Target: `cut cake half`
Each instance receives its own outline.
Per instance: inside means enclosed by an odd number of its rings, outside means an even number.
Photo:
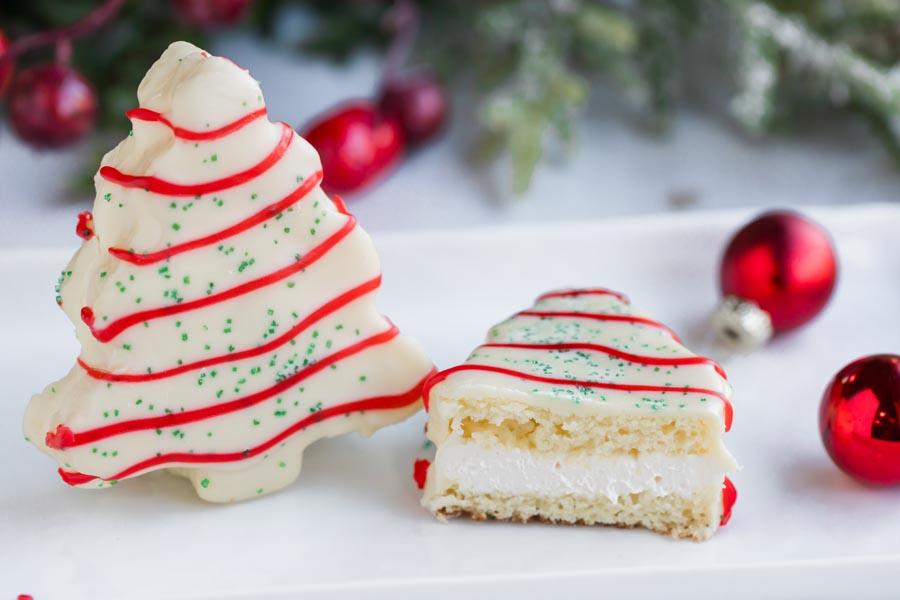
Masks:
[[[467,514],[476,519],[526,520],[639,527],[682,538],[707,539],[727,520],[735,493],[725,474],[737,466],[722,440],[732,421],[731,388],[722,369],[712,361],[689,352],[670,329],[632,308],[626,296],[600,288],[549,292],[532,306],[490,329],[487,342],[474,350],[463,364],[440,372],[425,384],[425,400],[429,412],[428,437],[436,446],[436,456],[427,473],[422,504],[441,518]]]

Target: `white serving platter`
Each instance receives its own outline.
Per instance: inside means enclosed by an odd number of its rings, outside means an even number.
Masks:
[[[900,490],[868,490],[836,470],[821,447],[817,427],[819,397],[832,375],[847,362],[865,354],[900,351],[900,206],[873,206],[810,211],[836,238],[841,268],[840,283],[830,306],[814,324],[749,356],[720,357],[735,388],[735,424],[726,441],[744,468],[732,477],[740,493],[731,523],[706,544],[672,540],[646,531],[456,520],[442,525],[419,506],[410,466],[422,442],[423,414],[364,439],[354,435],[320,442],[308,450],[299,482],[279,493],[243,504],[220,506],[199,502],[187,482],[159,472],[100,491],[70,489],[58,479],[55,465],[22,439],[21,418],[30,394],[67,371],[78,352],[71,326],[54,304],[53,285],[71,250],[19,250],[0,253],[0,380],[3,392],[0,407],[0,599],[28,593],[38,600],[204,598],[252,599],[573,598],[794,598],[897,597],[896,574],[900,568]],[[634,302],[674,328],[697,352],[710,352],[705,320],[717,299],[716,276],[722,245],[750,213],[728,212],[477,230],[433,231],[376,237],[385,270],[380,306],[404,331],[419,338],[441,368],[460,361],[494,322],[527,305],[541,290],[568,285],[607,286],[627,292]]]

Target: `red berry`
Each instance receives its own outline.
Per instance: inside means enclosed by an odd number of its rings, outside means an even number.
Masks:
[[[420,71],[406,76],[392,79],[386,82],[381,92],[379,103],[379,109],[383,115],[394,118],[399,122],[408,144],[419,144],[434,136],[442,129],[447,117],[447,102],[444,89],[428,72]]]
[[[319,153],[323,166],[325,187],[335,193],[345,193],[354,191],[370,183],[390,169],[402,156],[404,149],[403,133],[396,120],[380,117],[370,102],[361,101],[344,105],[324,114],[307,127],[304,137]]]
[[[77,141],[94,128],[97,109],[97,99],[91,84],[76,71],[68,67],[55,64],[45,64],[26,69],[16,76],[9,91],[8,104],[8,116],[13,129],[21,139],[36,148],[58,148]]]
[[[1,64],[0,65],[0,96],[5,92],[12,77],[15,64],[14,60],[10,60]],[[10,44],[8,39],[4,33],[0,30],[0,57],[2,57],[8,48]]]
[[[234,25],[243,17],[253,0],[173,0],[173,6],[180,19],[190,25],[197,27],[210,27]]]

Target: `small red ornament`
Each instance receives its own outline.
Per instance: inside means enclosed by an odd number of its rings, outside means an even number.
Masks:
[[[234,25],[242,19],[253,0],[173,0],[173,8],[180,19],[190,25],[203,28],[227,26]]]
[[[77,141],[93,129],[97,110],[97,100],[93,89],[87,80],[76,71],[68,67],[55,64],[46,64],[28,68],[15,77],[7,99],[10,124],[20,138],[35,148],[58,148]]]
[[[900,355],[882,354],[862,358],[844,367],[834,378],[824,393],[820,406],[819,421],[820,431],[825,448],[836,465],[849,475],[864,483],[880,486],[900,485]]]
[[[428,71],[418,71],[408,75],[389,79],[383,86],[378,103],[381,114],[397,120],[403,130],[405,139],[409,145],[419,144],[431,138],[439,132],[445,124],[447,113],[447,103],[444,89]]]
[[[831,297],[837,279],[837,262],[833,244],[827,232],[819,225],[798,213],[787,211],[776,211],[762,215],[745,226],[731,239],[723,256],[720,269],[720,287],[725,301],[714,316],[714,327],[725,342],[748,349],[765,342],[774,333],[785,332],[804,325],[820,313]]]
[[[13,71],[15,67],[15,63],[13,59],[0,63],[0,95],[4,94],[12,77]],[[0,30],[0,57],[2,57],[10,46],[8,39],[2,30]]]
[[[360,189],[388,171],[401,157],[404,151],[403,135],[397,120],[380,117],[371,103],[361,101],[342,106],[321,116],[308,127],[303,137],[318,150],[323,166],[325,187],[334,193],[347,193]]]

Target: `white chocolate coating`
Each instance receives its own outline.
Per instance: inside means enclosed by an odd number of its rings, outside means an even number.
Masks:
[[[211,501],[231,501],[263,495],[287,485],[298,476],[303,448],[317,439],[354,431],[366,434],[419,410],[418,390],[432,366],[418,343],[393,331],[391,323],[377,312],[374,295],[380,281],[379,259],[368,235],[315,185],[287,208],[234,235],[178,253],[153,264],[133,264],[109,253],[110,248],[132,249],[136,254],[153,253],[220,233],[294,193],[322,169],[317,153],[304,139],[263,115],[226,135],[206,140],[182,139],[160,121],[133,119],[133,133],[103,158],[102,165],[130,175],[151,176],[180,186],[219,181],[257,166],[289,135],[291,143],[275,163],[241,183],[200,195],[166,194],[115,183],[97,173],[93,216],[96,235],[84,243],[61,276],[59,302],[74,326],[83,350],[80,359],[92,369],[113,374],[141,375],[176,370],[171,376],[141,381],[107,381],[79,365],[32,399],[25,416],[25,433],[34,445],[63,464],[63,471],[96,477],[77,484],[89,488],[107,487],[115,480],[166,467],[190,478],[200,496]],[[220,129],[265,106],[258,83],[230,60],[214,57],[185,42],[175,42],[150,69],[137,91],[141,108],[157,111],[175,127],[196,132]],[[98,340],[82,319],[82,306],[94,311],[96,331],[143,311],[148,316],[104,341]],[[44,441],[62,425],[73,432],[75,442],[51,448]],[[233,289],[240,291],[213,303],[201,304]],[[372,402],[342,411],[344,405],[367,400]],[[158,315],[151,312],[169,307],[176,312]],[[215,457],[207,462],[193,459],[197,455]],[[353,297],[336,302],[354,289]],[[159,424],[168,417],[174,425]]]

